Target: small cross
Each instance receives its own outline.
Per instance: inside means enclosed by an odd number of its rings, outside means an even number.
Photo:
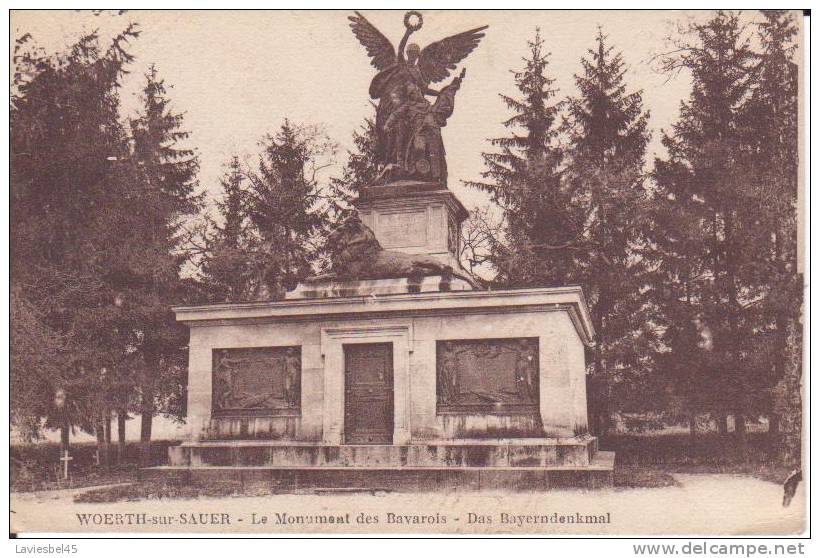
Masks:
[[[100,464],[100,456],[99,449],[96,449],[94,455],[95,463],[98,467]]]
[[[63,462],[64,479],[68,479],[68,469],[69,463],[74,458],[69,456],[69,451],[65,450],[63,455],[60,459],[61,462]]]

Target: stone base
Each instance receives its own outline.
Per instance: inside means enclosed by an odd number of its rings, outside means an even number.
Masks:
[[[590,465],[597,451],[597,439],[590,436],[565,439],[445,440],[403,445],[334,445],[303,442],[263,441],[246,440],[189,442],[169,449],[169,464],[179,466],[332,467],[368,468],[375,467],[570,467]]]
[[[304,491],[369,491],[406,492],[500,490],[528,492],[562,488],[600,489],[613,487],[614,452],[598,452],[590,464],[582,466],[520,467],[369,467],[363,468],[314,466],[292,467],[225,467],[215,466],[203,467],[171,466],[142,469],[139,474],[141,481],[150,479],[195,486],[229,486],[239,491],[260,488],[285,493]]]
[[[416,281],[406,278],[340,281],[336,280],[317,280],[300,282],[294,290],[287,292],[285,300],[300,299],[316,299],[346,297],[377,296],[379,295],[450,291],[460,291],[473,290],[472,286],[465,280],[455,277],[448,281],[444,282],[442,276],[425,276]]]
[[[365,187],[355,205],[362,222],[372,230],[382,247],[387,250],[428,256],[460,271],[459,254],[461,223],[468,217],[468,212],[451,191],[439,184],[408,181],[401,181],[381,186]]]
[[[360,202],[366,202],[378,199],[385,199],[398,198],[411,195],[423,195],[429,192],[439,192],[447,189],[446,184],[438,182],[428,182],[417,180],[408,179],[406,180],[398,180],[383,184],[365,186],[361,188],[359,199]]]

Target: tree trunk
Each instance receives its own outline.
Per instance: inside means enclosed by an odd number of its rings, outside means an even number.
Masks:
[[[112,423],[111,411],[106,412],[104,424],[105,438],[105,442],[110,445],[112,442],[111,421]]]
[[[780,429],[780,418],[776,412],[771,412],[768,417],[768,433],[775,436],[779,435]]]
[[[105,466],[106,456],[105,457],[106,450],[104,420],[100,417],[98,417],[96,422],[95,429],[97,444],[98,466]]]
[[[609,306],[608,282],[604,280],[601,285],[597,303],[594,308],[592,319],[598,339],[593,351],[593,373],[596,380],[598,402],[596,406],[598,415],[595,420],[596,430],[595,435],[599,437],[605,436],[611,427],[612,404],[610,394],[605,358],[603,347],[605,343],[606,329],[605,317]]]
[[[788,325],[786,359],[785,379],[784,410],[782,417],[783,442],[784,448],[783,462],[788,467],[802,469],[802,438],[803,426],[802,403],[802,322],[798,319],[790,319]]]
[[[151,463],[151,448],[152,420],[154,411],[153,404],[153,391],[146,385],[143,389],[143,403],[141,409],[140,458],[139,462],[141,467],[148,467]]]
[[[689,414],[689,426],[690,442],[693,446],[696,441],[697,435],[697,415],[694,411]]]
[[[61,439],[60,446],[60,450],[61,454],[64,452],[69,450],[70,442],[70,426],[66,419],[60,429]]]
[[[781,455],[780,446],[781,448],[780,421],[779,415],[774,410],[768,414],[767,447],[767,453],[769,457],[774,459],[779,460]]]
[[[718,414],[716,419],[719,435],[723,437],[728,434],[728,415],[722,412]]]
[[[587,397],[589,403],[588,408],[590,413],[588,418],[590,431],[593,436],[601,437],[605,435],[610,427],[609,420],[609,405],[605,382],[602,375],[594,374],[589,376]]]
[[[121,465],[126,461],[126,424],[127,414],[123,412],[118,412],[117,414],[118,452],[117,450],[118,458],[118,463]]]
[[[735,426],[735,434],[737,439],[739,457],[744,461],[748,461],[748,440],[745,415],[740,414],[734,414]]]
[[[775,412],[771,412],[768,416],[768,430],[767,432],[769,436],[771,445],[778,443],[780,435],[780,419],[779,415]]]
[[[105,453],[105,467],[110,470],[112,463],[112,437],[111,426],[112,414],[110,410],[106,410],[104,417],[104,421]]]

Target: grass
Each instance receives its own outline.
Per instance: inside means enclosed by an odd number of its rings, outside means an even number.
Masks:
[[[94,455],[97,448],[95,442],[72,444],[68,452],[73,459],[70,463],[69,479],[63,479],[59,445],[55,443],[49,443],[14,445],[10,447],[11,484],[12,491],[21,492],[69,488],[75,488],[136,481],[139,457],[139,444],[135,442],[126,445],[126,451],[121,462],[112,464],[110,468],[96,465]],[[180,442],[159,440],[152,442],[151,465],[167,464],[168,447]],[[112,450],[116,453],[116,447]]]
[[[741,454],[735,437],[731,435],[722,436],[715,432],[699,433],[693,443],[688,434],[679,433],[658,435],[618,434],[601,438],[600,449],[616,452],[616,487],[620,476],[623,482],[641,482],[622,479],[626,475],[652,471],[665,474],[680,473],[746,474],[768,481],[780,484],[784,482],[790,471],[780,463],[779,455],[770,446],[766,433],[749,433],[748,438],[748,450],[745,459]],[[647,483],[652,483],[651,479],[647,478]]]
[[[265,496],[282,493],[272,485],[257,485],[245,486],[237,482],[212,483],[205,485],[185,485],[172,481],[151,479],[134,483],[97,488],[82,492],[74,496],[74,503],[107,503],[127,501],[178,499],[186,500],[204,498],[246,497],[247,496]],[[677,484],[671,475],[657,469],[636,467],[626,467],[615,470],[615,486],[621,488],[642,488],[676,486]],[[315,493],[308,489],[308,493]]]
[[[614,486],[617,488],[658,488],[674,486],[679,486],[670,472],[658,468],[630,465],[625,466],[616,466],[614,473]]]
[[[73,500],[78,503],[106,503],[124,501],[178,499],[191,499],[217,497],[263,495],[271,494],[272,490],[251,493],[243,490],[238,484],[230,483],[217,483],[201,486],[185,485],[167,481],[153,480],[147,480],[126,485],[112,486],[89,490],[76,495]]]

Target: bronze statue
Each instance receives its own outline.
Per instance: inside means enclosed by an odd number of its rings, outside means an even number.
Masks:
[[[464,69],[450,84],[438,91],[430,88],[430,84],[444,80],[462,59],[476,48],[487,26],[472,29],[435,42],[422,49],[416,44],[406,45],[410,35],[421,28],[424,20],[418,11],[410,11],[405,14],[404,23],[406,30],[397,51],[386,37],[358,12],[350,18],[353,32],[366,49],[372,64],[379,71],[372,81],[369,90],[371,98],[378,100],[376,121],[377,137],[376,157],[383,168],[380,178],[384,181],[404,179],[415,179],[446,184],[446,169],[445,154],[440,131],[453,111],[455,95],[465,75]],[[438,97],[432,105],[427,99],[426,95]]]

